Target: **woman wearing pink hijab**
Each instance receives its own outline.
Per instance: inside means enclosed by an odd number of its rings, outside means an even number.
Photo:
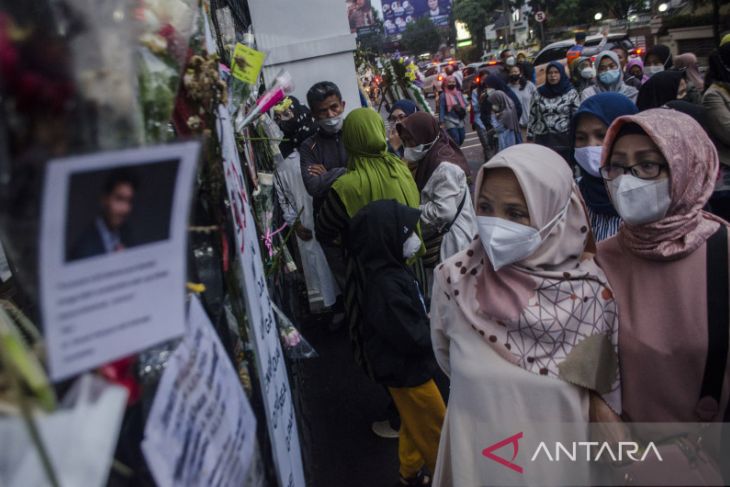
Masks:
[[[525,437],[539,437],[538,425],[557,427],[550,431],[586,441],[591,402],[605,402],[619,414],[621,401],[616,349],[618,326],[616,305],[604,274],[591,257],[595,250],[585,207],[568,165],[555,151],[536,144],[521,144],[504,149],[482,167],[476,180],[475,201],[479,234],[468,248],[445,261],[435,271],[431,310],[432,340],[437,361],[451,379],[451,390],[438,456],[433,486],[515,485],[515,472],[483,456],[485,447],[523,431]],[[556,469],[532,463],[517,480],[525,485],[589,485],[586,464]],[[500,454],[510,458],[509,447]]]
[[[605,138],[601,172],[615,208],[625,222],[617,235],[599,244],[597,261],[604,270],[616,296],[620,320],[619,353],[622,381],[622,419],[633,422],[704,422],[729,421],[727,397],[730,392],[730,374],[727,367],[728,345],[728,257],[727,222],[702,210],[713,192],[718,166],[718,157],[715,147],[700,125],[689,116],[673,110],[653,109],[634,115],[620,117],[611,125]]]
[[[439,119],[442,126],[458,146],[461,146],[465,138],[465,121],[467,113],[466,108],[466,103],[462,94],[458,87],[456,78],[452,75],[446,77],[444,84],[444,89],[439,101]]]

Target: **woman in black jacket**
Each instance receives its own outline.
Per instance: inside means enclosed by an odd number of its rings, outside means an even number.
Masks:
[[[368,204],[357,213],[351,223],[348,241],[353,264],[361,267],[359,275],[364,276],[362,309],[363,315],[358,330],[350,330],[355,346],[363,352],[365,370],[372,379],[388,388],[401,417],[401,428],[399,438],[400,479],[402,485],[428,485],[430,480],[422,470],[425,465],[432,474],[435,468],[441,429],[445,413],[444,401],[433,379],[436,367],[431,344],[429,320],[418,283],[407,262],[415,256],[422,245],[416,231],[421,211],[400,204],[394,200],[380,200]]]

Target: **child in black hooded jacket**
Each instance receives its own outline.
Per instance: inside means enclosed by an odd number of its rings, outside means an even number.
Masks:
[[[401,417],[399,448],[401,485],[429,485],[429,479],[422,469],[425,465],[431,473],[435,467],[441,428],[445,413],[444,401],[433,379],[436,366],[431,343],[429,320],[417,281],[407,263],[422,246],[416,230],[421,211],[400,204],[394,200],[381,200],[370,203],[359,211],[351,222],[348,239],[348,248],[356,265],[360,266],[366,279],[362,284],[361,308],[363,312],[360,329],[351,331],[354,344],[367,373],[377,382],[388,387]]]

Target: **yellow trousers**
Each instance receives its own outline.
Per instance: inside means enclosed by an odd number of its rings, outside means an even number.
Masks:
[[[399,434],[399,449],[400,475],[405,478],[413,478],[424,465],[433,473],[435,469],[441,430],[445,415],[446,408],[442,397],[434,381],[430,380],[424,384],[416,387],[404,388],[389,388],[390,393],[399,412],[401,419],[401,426]]]

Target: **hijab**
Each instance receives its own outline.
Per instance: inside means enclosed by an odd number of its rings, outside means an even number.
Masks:
[[[575,142],[575,133],[580,117],[587,114],[595,116],[608,128],[616,118],[625,115],[632,115],[638,113],[636,105],[624,95],[606,92],[597,94],[585,100],[574,115],[571,126],[571,139],[573,146]],[[611,216],[618,216],[609,196],[602,178],[593,176],[584,172],[579,183],[580,191],[587,205],[594,213]]]
[[[554,98],[562,96],[574,89],[567,75],[563,66],[560,62],[554,61],[549,63],[546,69],[546,82],[538,90],[541,96],[548,98]],[[556,68],[560,74],[560,81],[555,85],[550,85],[547,81],[547,74],[551,67]]]
[[[504,93],[505,95],[509,96],[517,110],[518,118],[522,117],[522,105],[519,99],[512,89],[499,76],[490,74],[487,77],[484,82],[485,86]],[[486,114],[491,114],[491,104],[490,109]]]
[[[393,112],[399,109],[403,111],[406,116],[410,115],[418,111],[418,107],[413,101],[406,99],[402,99],[395,102],[390,109],[389,116],[392,116]]]
[[[663,106],[669,101],[676,100],[680,82],[684,77],[684,73],[680,71],[672,70],[657,73],[650,78],[646,83],[642,85],[637,98],[637,107],[642,111]]]
[[[352,111],[345,120],[343,127],[343,142],[348,155],[348,171],[334,182],[332,188],[338,195],[350,217],[354,216],[357,211],[372,201],[383,199],[393,199],[412,208],[419,208],[420,196],[409,170],[402,161],[387,151],[386,134],[383,120],[375,110],[368,108],[359,108]]]
[[[420,210],[403,205],[394,200],[383,199],[371,202],[358,211],[351,221],[347,246],[358,259],[364,273],[372,275],[390,269],[402,270],[411,273],[403,254],[403,243],[416,231],[420,216]]]
[[[609,50],[600,53],[595,57],[594,66],[597,74],[599,71],[599,67],[602,60],[607,57],[611,59],[619,69],[619,76],[615,82],[609,85],[603,84],[599,76],[595,86],[596,93],[609,92],[614,92],[622,94],[629,98],[635,97],[637,93],[637,89],[632,86],[625,84],[623,74],[620,67],[620,62],[617,54],[613,51]]]
[[[704,81],[702,76],[699,71],[697,57],[691,53],[687,53],[673,57],[673,60],[675,68],[680,70],[684,70],[686,78],[695,88],[701,92],[704,90]]]
[[[713,83],[723,84],[730,91],[730,43],[723,45],[709,56],[709,67],[705,79],[705,86],[707,87]]]
[[[665,70],[670,70],[673,66],[671,51],[669,47],[661,44],[657,44],[652,48],[648,50],[645,59],[647,59],[652,55],[656,56],[659,60],[663,63]]]
[[[298,99],[294,96],[290,96],[274,108],[274,111],[291,108],[294,117],[285,121],[279,121],[278,125],[284,135],[284,139],[279,145],[279,149],[285,159],[307,139],[316,134],[318,130],[318,126],[313,116],[308,108],[300,103]]]
[[[628,60],[625,71],[629,77],[635,77],[631,73],[631,69],[634,65],[640,67],[642,74],[640,78],[642,86],[649,78],[644,71],[644,63],[640,57],[633,57]]]
[[[511,99],[504,93],[500,91],[496,91],[489,95],[488,99],[492,106],[498,107],[498,111],[495,115],[499,122],[507,129],[519,133],[520,129],[518,115],[517,117],[515,106]]]
[[[515,175],[525,196],[532,226],[542,228],[557,217],[557,222],[548,231],[539,248],[525,260],[495,272],[478,238],[464,251],[452,257],[437,268],[442,288],[449,300],[454,301],[476,333],[508,361],[535,374],[555,377],[599,392],[613,409],[620,413],[620,384],[617,352],[618,328],[616,304],[603,272],[588,254],[595,250],[584,205],[572,178],[572,172],[560,155],[545,147],[534,144],[520,144],[504,149],[482,167],[477,178],[476,201],[488,169],[509,168]]]
[[[464,108],[466,108],[466,103],[458,89],[458,85],[456,79],[453,75],[450,75],[445,78],[443,94],[444,93],[445,98],[446,102],[446,111],[447,113],[451,111],[452,107],[458,104]],[[448,84],[453,83],[456,87],[452,89],[448,89]]]
[[[669,166],[671,203],[666,216],[659,221],[635,226],[623,224],[618,235],[622,246],[635,255],[652,260],[678,260],[690,254],[704,243],[717,229],[722,220],[702,210],[714,190],[719,161],[716,149],[702,127],[690,116],[674,110],[652,109],[635,115],[623,116],[613,122],[604,141],[602,165],[606,165],[618,135],[624,125],[633,123],[639,126],[660,150]]]
[[[594,84],[594,79],[586,79],[581,76],[581,71],[586,67],[590,67],[590,58],[583,56],[579,56],[572,64],[572,81],[576,89],[580,92],[584,91],[588,87]]]
[[[440,164],[444,162],[454,164],[461,168],[467,176],[467,180],[471,181],[471,172],[466,159],[459,147],[439,126],[438,121],[430,114],[423,112],[418,112],[408,117],[396,126],[401,137],[404,130],[408,133],[417,145],[434,143],[421,161],[419,161],[414,178],[419,191],[423,189],[433,173]]]

